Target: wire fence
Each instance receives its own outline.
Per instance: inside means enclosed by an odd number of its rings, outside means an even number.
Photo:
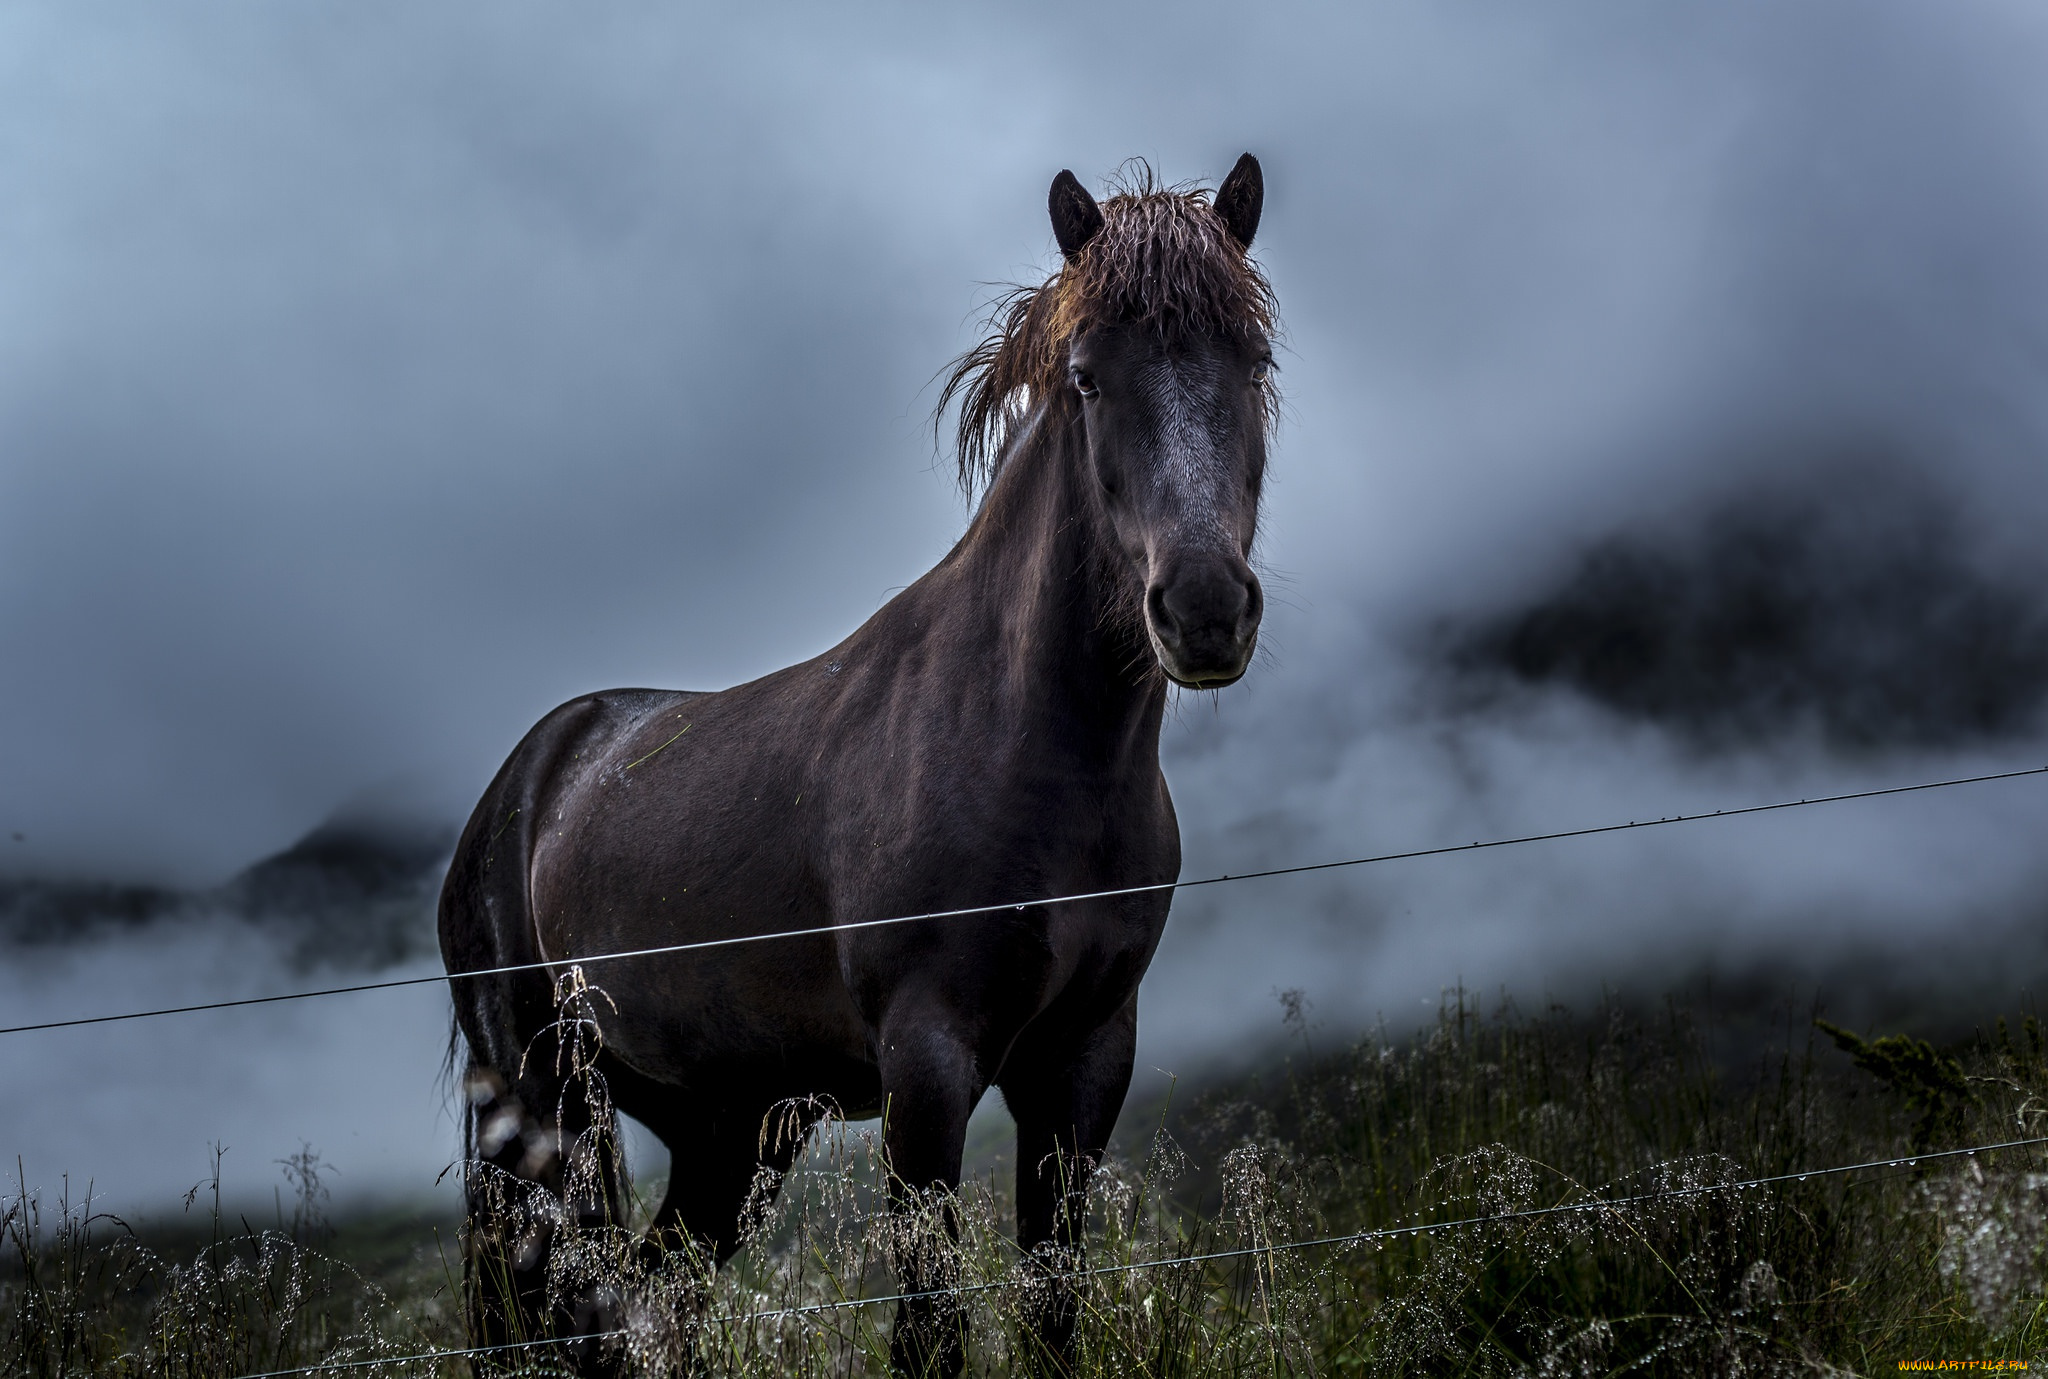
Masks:
[[[1187,889],[1465,853],[1938,790],[2048,774],[2047,765],[1804,798],[1290,866],[729,937],[419,977],[411,977],[0,1027],[0,1034],[16,1034],[444,983],[459,979],[567,969],[580,965],[708,951],[748,944]],[[1341,1234],[1069,1270],[1043,1268],[1042,1279],[1069,1282],[1168,1267],[1208,1265],[1321,1248],[1343,1248],[1377,1241],[1577,1213],[1616,1211],[1674,1199],[1763,1188],[1797,1180],[1883,1169],[1906,1169],[1930,1162],[2048,1144],[2046,1136],[1716,1183],[1686,1186]],[[443,1361],[624,1337],[622,1329],[585,1335],[315,1364],[242,1375],[236,1379],[267,1379]],[[702,1325],[724,1326],[813,1316],[930,1298],[972,1295],[1013,1286],[1016,1280],[1001,1279],[919,1292],[901,1292],[706,1317]]]
[[[1808,807],[2048,775],[2048,766],[2030,766],[1974,775],[1734,807],[1641,820],[1392,852],[1181,881],[1166,881],[978,906],[718,938],[641,949],[416,977],[399,977],[326,988],[86,1016],[0,1027],[0,1035],[17,1035],[197,1012],[443,984],[452,979],[560,969],[644,957],[662,957],[853,930],[963,918],[1136,895],[1374,865],[1649,828],[1735,818]],[[1932,1162],[2048,1144],[2048,1136],[1976,1144],[1954,1150],[1774,1174],[1729,1182],[1673,1186],[1622,1197],[1592,1197],[1550,1205],[1370,1229],[1330,1236],[1064,1270],[1039,1264],[1037,1279],[1068,1283],[1177,1266],[1204,1266],[1322,1248],[1348,1248],[1372,1242],[1577,1213],[1604,1213],[1692,1197],[1731,1193],[1811,1178],[1880,1170],[1907,1170]],[[629,1335],[624,1328],[591,1334],[401,1354],[261,1371],[237,1379],[270,1379],[431,1363],[618,1338]],[[943,1297],[963,1297],[1016,1286],[1013,1278],[947,1287],[710,1315],[701,1326],[740,1326]]]
[[[1159,1268],[1215,1264],[1321,1248],[1341,1248],[1392,1239],[1581,1213],[1619,1211],[1683,1198],[1732,1193],[1877,1169],[1911,1170],[1928,1163],[2048,1144],[2046,1135],[1749,1178],[1733,1182],[1687,1185],[1616,1197],[1604,1197],[1290,1241],[1069,1270],[1045,1269],[1042,1279],[1068,1283]],[[287,1376],[340,1372],[534,1350],[548,1347],[624,1338],[630,1333],[622,1328],[586,1334],[365,1359],[328,1362],[239,1375],[234,1379],[283,1379]],[[1016,1280],[1002,1279],[921,1291],[902,1292],[706,1317],[701,1325],[709,1327],[791,1319],[927,1299],[968,1296],[1016,1286]]]
[[[427,985],[534,971],[557,971],[615,961],[701,952],[744,945],[918,923],[1211,886],[1489,850],[1658,827],[1764,814],[1815,806],[1881,798],[2048,774],[2048,765],[1646,819],[1227,874],[829,924],[407,978],[399,978],[259,996],[226,999],[0,1027],[3,1036]]]

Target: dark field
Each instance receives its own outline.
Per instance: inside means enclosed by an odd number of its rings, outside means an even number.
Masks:
[[[1660,1375],[1895,1374],[1905,1359],[2029,1359],[2042,1351],[2045,1145],[1923,1159],[1947,1149],[2048,1135],[2048,1042],[2033,1019],[1994,1020],[1948,1045],[1830,1033],[1797,1001],[1727,1010],[1697,992],[1647,1008],[1613,1000],[1590,1010],[1487,1008],[1455,994],[1415,1038],[1324,1048],[1301,1009],[1290,1012],[1291,1049],[1260,1075],[1130,1108],[1114,1160],[1099,1178],[1082,1322],[1084,1375]],[[6,1375],[239,1375],[322,1361],[387,1360],[346,1373],[460,1374],[468,1362],[395,1358],[463,1344],[456,1223],[395,1214],[327,1221],[315,1163],[302,1163],[269,1222],[220,1219],[201,1194],[186,1219],[204,1224],[185,1236],[133,1234],[57,1201],[7,1202],[0,1354]],[[666,1373],[692,1352],[708,1375],[856,1375],[884,1370],[890,1306],[787,1312],[891,1292],[889,1229],[872,1215],[878,1169],[861,1126],[820,1137],[736,1264],[707,1281],[689,1258],[632,1259],[623,1232],[589,1232],[561,1255],[579,1280],[608,1282],[629,1300],[628,1371]],[[959,1276],[975,1337],[970,1373],[1024,1369],[1015,1319],[1032,1278],[1005,1237],[1007,1166],[991,1156],[963,1194]],[[1434,1224],[1442,1228],[1294,1249],[1289,1242]],[[509,1359],[514,1373],[552,1373],[544,1345]]]

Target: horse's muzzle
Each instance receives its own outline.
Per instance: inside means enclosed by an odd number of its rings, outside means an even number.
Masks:
[[[1147,626],[1160,666],[1175,683],[1187,688],[1214,689],[1230,685],[1243,676],[1254,652],[1264,597],[1258,579],[1242,561],[1213,561],[1185,567],[1148,589],[1145,604]]]

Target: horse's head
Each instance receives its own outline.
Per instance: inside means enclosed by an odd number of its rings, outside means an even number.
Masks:
[[[1219,688],[1240,679],[1252,658],[1263,608],[1262,588],[1250,565],[1275,396],[1270,378],[1275,317],[1271,291],[1246,252],[1259,223],[1263,192],[1260,165],[1246,153],[1216,193],[1155,188],[1146,169],[1141,182],[1100,204],[1066,171],[1051,187],[1050,215],[1065,265],[1047,284],[1014,294],[998,316],[999,333],[960,362],[947,391],[966,390],[959,424],[964,475],[991,468],[1006,438],[1037,412],[1033,432],[1071,436],[1086,468],[1105,523],[1130,573],[1133,608],[1161,670],[1182,687]]]
[[[1262,586],[1248,563],[1257,524],[1271,396],[1270,311],[1244,255],[1259,221],[1263,190],[1259,164],[1246,153],[1212,203],[1171,192],[1113,198],[1107,216],[1069,171],[1054,180],[1049,203],[1057,239],[1084,298],[1066,350],[1064,385],[1078,402],[1077,423],[1117,539],[1142,584],[1144,627],[1161,669],[1176,683],[1197,689],[1225,686],[1241,677],[1252,658],[1263,607]]]

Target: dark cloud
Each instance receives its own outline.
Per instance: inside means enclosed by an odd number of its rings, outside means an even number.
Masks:
[[[219,886],[194,889],[85,879],[0,877],[0,941],[23,949],[94,944],[150,928],[225,924],[247,928],[252,942],[285,952],[296,975],[321,967],[370,972],[437,953],[433,908],[455,837],[452,828],[346,813],[319,826],[285,850],[250,865]]]
[[[1459,682],[1449,693],[1467,713],[1501,712],[1513,691],[1552,688],[1580,694],[1617,714],[1664,728],[1701,751],[1762,750],[1812,733],[1841,751],[1957,749],[2026,741],[2036,733],[2048,687],[2048,583],[1985,567],[1956,503],[1915,471],[1893,463],[1841,459],[1706,506],[1685,520],[1595,538],[1521,602],[1437,630],[1443,666]]]

